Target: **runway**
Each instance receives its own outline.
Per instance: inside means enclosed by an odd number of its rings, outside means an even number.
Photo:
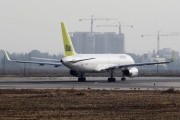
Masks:
[[[89,77],[85,78],[88,80],[85,82],[79,82],[78,83],[77,78],[71,77],[58,77],[54,78],[44,77],[0,77],[0,89],[58,89],[98,89],[117,90],[132,90],[136,89],[137,90],[144,90],[163,89],[167,89],[171,87],[173,87],[176,89],[180,89],[180,77],[143,77],[129,78],[128,77],[126,81],[121,81],[120,79],[122,78],[118,77],[116,78],[116,82],[107,82],[107,77]]]

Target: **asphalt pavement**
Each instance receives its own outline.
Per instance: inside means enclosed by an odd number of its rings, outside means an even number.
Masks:
[[[126,81],[121,81],[121,78],[119,77],[116,78],[116,82],[109,82],[107,81],[108,77],[88,77],[86,78],[86,82],[78,82],[77,78],[73,77],[54,77],[56,78],[48,77],[0,77],[0,89],[98,89],[117,90],[146,90],[163,89],[167,89],[173,87],[176,89],[180,89],[180,77],[141,77],[129,78],[128,77]]]

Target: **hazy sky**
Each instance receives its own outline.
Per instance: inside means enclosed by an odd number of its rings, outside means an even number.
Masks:
[[[60,22],[65,22],[68,28],[69,32],[82,31],[90,31],[90,21],[83,21],[79,22],[79,19],[84,18],[89,18],[93,15],[105,18],[117,18],[122,24],[127,25],[133,25],[135,28],[128,28],[122,27],[122,32],[125,33],[126,52],[134,52],[137,54],[141,54],[152,50],[157,48],[157,37],[140,37],[144,34],[156,35],[158,30],[166,33],[171,32],[180,32],[180,0],[0,0],[0,49],[4,49],[10,52],[29,52],[35,49],[39,50],[42,52],[48,52],[54,54],[62,53],[63,48],[62,43],[62,38],[60,26]],[[175,50],[180,52],[180,36],[171,36],[167,37],[160,37],[160,48],[170,47]],[[114,23],[119,21],[100,21],[96,20],[94,23],[94,31],[97,32],[118,32],[118,28],[103,27],[99,28],[95,25],[102,25]]]

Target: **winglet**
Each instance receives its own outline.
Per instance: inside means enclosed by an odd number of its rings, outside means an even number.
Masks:
[[[8,61],[12,61],[11,60],[8,55],[6,51],[4,50],[6,57]]]
[[[170,62],[173,62],[174,60],[174,51],[172,51],[172,58]]]

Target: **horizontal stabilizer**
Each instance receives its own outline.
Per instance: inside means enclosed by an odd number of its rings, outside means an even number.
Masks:
[[[82,61],[91,60],[92,59],[96,59],[94,58],[86,58],[88,59],[83,59],[70,61],[70,62],[75,63]]]

